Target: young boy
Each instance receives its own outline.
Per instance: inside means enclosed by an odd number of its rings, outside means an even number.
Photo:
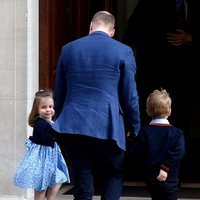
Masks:
[[[185,151],[185,142],[182,130],[173,126],[169,123],[168,118],[171,114],[171,104],[172,100],[166,90],[162,89],[160,90],[155,90],[148,96],[146,104],[147,108],[147,115],[152,118],[152,119],[149,125],[142,128],[138,136],[139,143],[141,147],[145,165],[145,183],[149,189],[152,200],[177,200],[178,196],[179,186],[179,171],[180,163],[184,155]]]

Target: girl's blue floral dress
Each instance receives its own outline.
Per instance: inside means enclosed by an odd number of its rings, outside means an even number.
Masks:
[[[70,183],[68,168],[61,152],[60,148],[56,142],[54,142],[54,147],[42,145],[34,143],[28,138],[25,143],[27,150],[23,159],[17,168],[14,177],[14,184],[21,188],[31,188],[38,191],[42,191],[54,186],[57,184],[61,184],[66,182]]]

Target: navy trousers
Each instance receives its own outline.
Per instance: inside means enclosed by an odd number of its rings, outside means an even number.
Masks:
[[[156,171],[158,171],[156,174],[154,170],[151,173],[150,170],[146,176],[146,180],[145,181],[150,192],[152,200],[177,200],[178,198],[179,186],[180,186],[177,172],[172,172],[172,174],[168,174],[167,180],[163,182],[156,179],[156,177],[158,174],[159,170]]]
[[[122,189],[123,187],[124,151],[119,148],[113,140],[103,140],[85,136],[65,134],[64,138],[66,147],[66,152],[68,157],[71,162],[72,166],[71,166],[73,178],[74,186],[74,200],[92,200],[94,193],[95,188],[94,185],[94,177],[96,179],[95,172],[97,176],[97,179],[101,179],[101,200],[119,200],[121,195]]]

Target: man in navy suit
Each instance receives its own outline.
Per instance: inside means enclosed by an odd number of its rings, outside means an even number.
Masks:
[[[114,34],[115,19],[113,15],[106,11],[98,11],[91,20],[89,35],[69,43],[65,45],[62,49],[57,66],[54,95],[55,99],[55,109],[57,117],[53,127],[64,138],[66,150],[72,165],[74,176],[74,200],[91,200],[94,193],[93,172],[97,168],[102,172],[100,177],[104,180],[101,194],[101,199],[106,200],[119,200],[123,185],[123,167],[126,135],[125,130],[125,120],[126,122],[126,130],[133,136],[139,132],[140,126],[140,122],[138,98],[135,79],[136,69],[136,65],[132,49],[112,38]]]

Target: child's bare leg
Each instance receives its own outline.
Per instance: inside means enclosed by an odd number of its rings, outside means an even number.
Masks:
[[[38,191],[34,190],[34,200],[45,200],[45,195],[46,191]]]
[[[48,188],[47,193],[47,197],[46,195],[47,199],[48,200],[55,200],[57,194],[61,186],[61,184],[58,184],[53,187],[51,188]]]

